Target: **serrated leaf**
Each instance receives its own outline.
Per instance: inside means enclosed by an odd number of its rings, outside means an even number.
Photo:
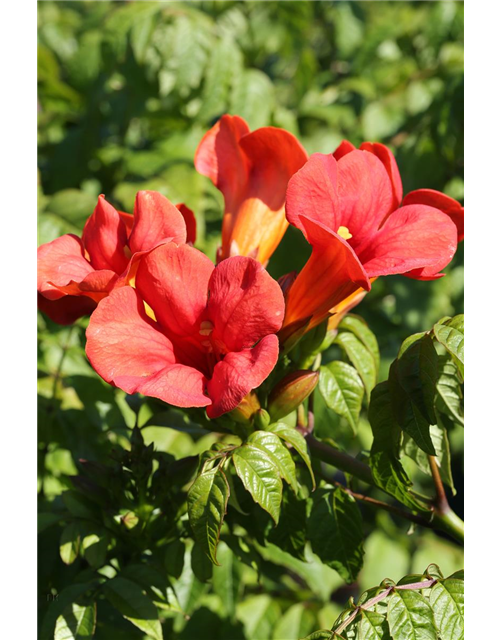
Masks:
[[[347,420],[354,432],[356,431],[364,390],[363,383],[359,375],[353,367],[341,361],[334,361],[320,368],[319,389],[328,407],[339,415],[343,416]]]
[[[307,501],[299,498],[289,491],[284,491],[282,501],[279,525],[270,530],[267,536],[268,541],[301,560],[305,560],[306,530]]]
[[[357,640],[392,640],[390,634],[386,616],[374,611],[366,610],[362,610],[361,614],[361,618],[358,624],[357,631]]]
[[[80,524],[76,522],[72,522],[63,529],[60,540],[60,556],[63,562],[68,565],[74,562],[78,556],[80,550],[81,540]]]
[[[282,443],[279,436],[269,431],[263,431],[259,430],[251,434],[248,441],[255,445],[264,449],[271,457],[273,461],[278,468],[281,476],[292,488],[295,493],[298,491],[295,464],[289,451]]]
[[[162,628],[158,616],[158,612],[152,601],[143,591],[140,586],[130,580],[118,576],[104,583],[103,588],[107,598],[112,605],[129,621],[142,631],[155,640],[163,640]]]
[[[407,396],[429,423],[435,422],[434,402],[435,390],[438,373],[438,357],[431,336],[426,334],[416,334],[406,339],[403,343],[398,354],[396,371],[399,384]]]
[[[361,514],[353,498],[340,488],[336,488],[332,491],[326,489],[316,496],[308,523],[308,533],[312,548],[324,563],[336,570],[346,582],[350,583],[355,580],[363,564],[363,534]]]
[[[399,382],[398,369],[399,361],[395,360],[390,367],[389,380],[389,386],[391,393],[391,398],[394,414],[398,424],[402,430],[412,437],[419,447],[429,455],[436,455],[430,434],[430,422],[423,416],[418,407],[404,390]]]
[[[374,438],[372,447],[372,451],[384,451],[398,456],[402,433],[393,413],[391,395],[388,381],[384,381],[375,387],[372,394],[368,415]]]
[[[82,606],[72,602],[57,619],[54,634],[54,640],[80,640],[89,639],[93,637],[95,631],[96,619],[96,603],[86,606]]]
[[[349,314],[344,317],[339,326],[339,330],[347,330],[354,334],[366,347],[370,352],[375,361],[377,372],[380,362],[380,354],[377,340],[375,335],[369,328],[366,322],[361,317],[354,314]]]
[[[436,453],[436,459],[442,480],[451,488],[454,495],[456,492],[454,486],[451,468],[451,458],[450,447],[446,429],[442,424],[430,425],[430,434]],[[423,472],[430,476],[432,476],[428,455],[418,447],[414,440],[405,434],[402,445],[402,449],[403,453],[414,461]]]
[[[306,637],[301,640],[333,640],[333,632],[330,630],[317,630]]]
[[[463,396],[461,387],[457,373],[457,368],[453,361],[447,356],[439,356],[438,369],[439,373],[436,385],[437,396],[436,397],[436,408],[447,416],[456,424],[464,425],[463,406]]]
[[[449,578],[435,584],[432,588],[430,593],[429,600],[434,612],[434,617],[440,636],[444,640],[463,640],[464,636],[464,581],[459,579]]]
[[[42,623],[40,630],[40,640],[53,640],[54,636],[54,631],[57,619],[71,604],[77,600],[91,588],[96,586],[92,583],[78,583],[66,588],[57,594],[57,599],[51,603]]]
[[[282,496],[282,483],[279,471],[272,459],[267,453],[251,444],[245,444],[234,451],[232,458],[236,471],[246,489],[251,495],[255,502],[270,514],[276,524],[279,522],[280,508]]]
[[[229,497],[229,487],[224,472],[217,467],[202,473],[197,477],[190,490],[187,499],[189,519],[195,538],[209,558],[214,564],[218,564],[216,554],[220,531],[227,508],[227,504]]]
[[[377,375],[377,371],[375,359],[369,350],[355,334],[348,331],[339,331],[339,332],[334,342],[338,344],[345,352],[347,356],[359,374],[362,380],[369,400],[371,392],[376,385]]]
[[[369,459],[369,463],[375,483],[379,487],[405,505],[412,509],[421,509],[421,507],[407,490],[412,486],[412,483],[398,459],[391,454],[384,451],[372,451]]]
[[[447,349],[452,356],[463,378],[464,376],[464,315],[460,314],[452,318],[444,318],[434,325],[433,330],[434,335],[439,342]]]
[[[292,446],[300,456],[306,465],[310,473],[313,484],[313,488],[315,488],[316,484],[306,441],[304,437],[295,429],[283,423],[278,422],[268,426],[267,430],[279,436],[283,440]]]
[[[394,591],[389,599],[387,612],[387,616],[390,632],[394,640],[438,640],[437,630],[434,624],[433,613],[432,609],[429,603],[420,592],[407,589]]]

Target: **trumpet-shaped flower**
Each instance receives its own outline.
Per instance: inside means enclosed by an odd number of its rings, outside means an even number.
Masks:
[[[280,287],[256,260],[246,257],[231,257],[215,267],[205,255],[192,247],[168,243],[157,247],[142,258],[137,269],[134,288],[126,286],[113,290],[92,314],[87,332],[87,355],[95,370],[108,382],[130,393],[140,392],[179,407],[206,407],[209,417],[214,418],[235,408],[246,395],[266,379],[276,364],[279,348],[276,333],[281,326],[284,314],[284,300]]]
[[[205,135],[198,147],[195,157],[195,168],[202,174],[208,176],[224,196],[225,206],[222,229],[222,245],[217,254],[218,261],[233,255],[243,255],[255,258],[265,265],[281,240],[288,226],[285,214],[285,195],[289,179],[307,161],[307,154],[301,145],[291,133],[275,127],[264,127],[251,132],[245,121],[237,116],[224,115]]]
[[[163,242],[172,241],[179,243],[194,241],[196,232],[194,214],[184,205],[173,206],[169,200],[159,193],[151,191],[139,191],[136,197],[133,215],[118,211],[101,196],[93,213],[86,222],[81,238],[69,233],[38,247],[38,307],[53,320],[61,324],[69,324],[94,310],[98,302],[108,295],[112,289],[124,285],[133,277],[139,256]]]
[[[286,215],[290,223],[302,230],[312,249],[311,257],[288,289],[286,297],[287,307],[281,338],[285,340],[299,329],[312,328],[332,313],[344,313],[362,299],[363,291],[370,290],[370,281],[381,275],[401,274],[421,280],[431,280],[442,276],[441,270],[450,262],[463,235],[463,209],[460,204],[443,194],[429,190],[413,191],[402,202],[402,186],[397,164],[391,152],[384,145],[364,143],[359,150],[344,141],[333,155],[314,154],[290,181],[286,198]]]

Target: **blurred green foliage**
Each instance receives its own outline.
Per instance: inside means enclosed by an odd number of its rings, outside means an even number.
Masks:
[[[223,203],[220,193],[192,166],[195,149],[205,131],[225,112],[243,116],[252,128],[268,125],[283,127],[296,134],[309,152],[331,152],[344,137],[357,144],[367,139],[387,143],[397,156],[405,191],[425,187],[441,190],[458,199],[463,199],[463,4],[458,2],[48,2],[39,2],[39,239],[42,244],[66,232],[80,233],[101,192],[122,210],[131,212],[137,189],[157,189],[175,202],[184,202],[196,212],[199,232],[197,246],[213,257],[219,240]],[[169,638],[278,639],[303,636],[316,627],[330,627],[348,596],[388,576],[395,578],[437,561],[446,574],[462,567],[460,549],[428,532],[407,536],[404,527],[385,514],[366,511],[366,528],[379,527],[367,539],[365,563],[357,585],[346,587],[335,572],[316,561],[304,564],[277,548],[262,547],[261,575],[243,563],[231,564],[235,587],[230,594],[224,586],[229,577],[221,575],[210,588],[190,571],[188,547],[183,574],[183,610],[192,612],[189,620],[176,613],[167,625]],[[105,463],[114,448],[130,449],[130,434],[136,418],[123,393],[106,385],[94,373],[83,355],[85,320],[73,328],[59,328],[40,316],[40,497],[42,511],[56,513],[80,458]],[[379,279],[356,312],[365,318],[378,338],[382,354],[381,380],[404,337],[428,328],[441,317],[463,311],[463,256],[461,248],[445,277],[434,282],[418,282],[397,276]],[[82,559],[68,567],[60,562],[58,545],[62,527],[54,523],[42,533],[39,576],[42,619],[53,595],[81,579],[86,570]],[[154,441],[157,450],[178,458],[204,451],[216,438],[178,420],[181,431],[151,424],[143,432],[146,443]],[[290,228],[268,267],[275,278],[305,263],[309,250],[301,234]],[[365,419],[356,438],[319,401],[317,427],[346,447],[369,449],[371,433]],[[141,633],[108,608],[100,612],[96,638],[141,638]],[[456,485],[460,496],[461,434],[451,435]],[[229,606],[231,614],[221,627],[219,618]],[[221,554],[232,555],[224,545]]]

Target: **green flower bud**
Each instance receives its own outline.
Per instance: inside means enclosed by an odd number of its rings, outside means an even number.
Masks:
[[[276,385],[269,395],[268,404],[268,411],[273,421],[278,420],[295,410],[312,392],[318,383],[319,373],[306,370],[298,370],[287,375]]]
[[[269,413],[265,409],[260,409],[255,415],[254,422],[255,428],[259,430],[266,430],[269,425],[271,421]]]

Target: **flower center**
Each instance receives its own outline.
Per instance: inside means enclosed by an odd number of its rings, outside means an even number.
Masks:
[[[337,234],[343,238],[343,239],[348,240],[352,238],[353,237],[348,228],[344,226],[340,226],[337,231]]]

